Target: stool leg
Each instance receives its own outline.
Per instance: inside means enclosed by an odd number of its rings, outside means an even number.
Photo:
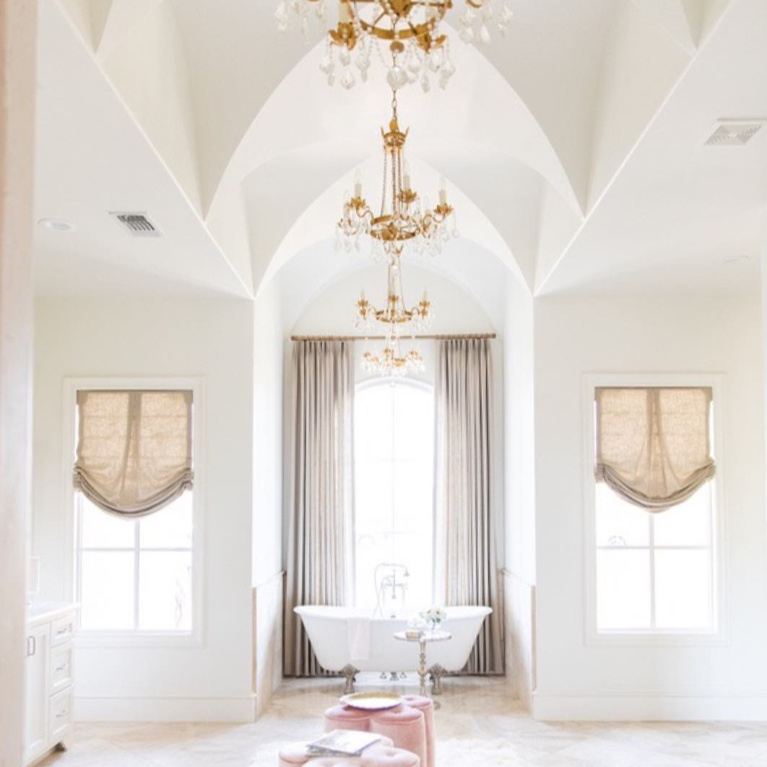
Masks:
[[[354,683],[356,675],[359,670],[349,663],[341,670],[345,677],[345,681],[344,694],[350,694],[354,692]]]

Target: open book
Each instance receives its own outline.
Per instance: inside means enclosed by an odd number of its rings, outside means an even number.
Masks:
[[[365,749],[381,740],[381,736],[369,732],[348,730],[334,730],[306,746],[310,756],[356,756],[361,754]]]

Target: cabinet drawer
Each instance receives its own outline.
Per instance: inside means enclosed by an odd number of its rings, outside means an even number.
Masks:
[[[74,614],[58,619],[51,624],[51,643],[53,647],[67,643],[72,640],[74,632]]]
[[[56,693],[70,686],[73,681],[73,648],[72,643],[53,648],[51,655],[50,682],[51,694]]]
[[[50,747],[61,742],[70,728],[73,721],[73,705],[74,689],[71,687],[55,695],[50,698],[49,723],[50,730],[49,739]]]

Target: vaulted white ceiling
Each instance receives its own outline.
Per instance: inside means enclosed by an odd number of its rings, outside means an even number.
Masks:
[[[411,128],[409,151],[416,186],[434,199],[441,174],[447,178],[463,237],[431,265],[470,289],[482,301],[498,302],[499,275],[510,271],[536,295],[572,291],[745,293],[756,290],[760,221],[767,198],[767,127],[743,147],[703,147],[717,118],[767,118],[767,1],[752,0],[508,0],[516,15],[509,35],[480,48],[452,42],[457,72],[447,89],[424,94],[414,85],[400,92],[401,122]],[[204,291],[248,298],[295,259],[318,258],[326,283],[357,267],[331,250],[334,223],[354,169],[360,167],[367,194],[374,202],[380,185],[380,126],[388,122],[389,97],[380,70],[352,91],[327,87],[317,67],[323,43],[306,45],[298,32],[277,33],[272,0],[40,0],[37,216],[69,220],[77,229],[67,233],[37,231],[38,289],[43,293]],[[131,239],[108,214],[112,211],[145,211],[163,232],[159,239]],[[317,289],[315,270],[292,268],[291,280],[311,279],[302,295]],[[749,256],[734,267],[722,262],[734,256]]]

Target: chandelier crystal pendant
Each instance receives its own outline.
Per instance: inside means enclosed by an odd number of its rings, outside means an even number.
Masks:
[[[423,357],[416,347],[415,332],[427,329],[433,319],[433,311],[426,290],[417,304],[409,308],[404,299],[403,294],[401,267],[399,261],[388,263],[387,295],[385,305],[380,309],[371,304],[363,290],[356,304],[354,320],[355,329],[368,333],[382,327],[384,328],[384,344],[380,353],[365,351],[363,355],[363,365],[367,371],[389,376],[403,375],[409,372],[421,371],[424,367]],[[406,351],[401,350],[403,336],[409,337],[411,348]]]
[[[382,45],[388,45],[390,49],[404,54],[402,65],[395,62],[388,66],[387,79],[392,87],[397,88],[418,81],[425,92],[430,89],[432,76],[437,77],[441,86],[446,87],[455,70],[450,54],[449,38],[443,24],[447,13],[453,6],[453,0],[280,0],[275,14],[279,30],[286,30],[295,20],[308,39],[309,19],[314,15],[327,32],[327,48],[320,62],[320,68],[331,85],[336,81],[337,67],[342,69],[341,84],[348,89],[356,84],[355,68],[360,79],[366,82],[374,49],[384,62]],[[491,27],[504,35],[514,17],[505,0],[463,0],[465,7],[460,23],[460,37],[464,42],[481,41],[488,44],[492,38]],[[331,5],[337,8],[337,22],[334,27],[329,9]]]
[[[376,354],[368,350],[363,353],[363,367],[366,371],[388,377],[400,377],[412,372],[422,372],[425,368],[424,360],[420,352],[415,347],[405,351],[401,350],[400,338],[387,339],[380,354]]]
[[[412,188],[410,172],[404,154],[408,131],[401,132],[398,121],[396,89],[391,100],[393,112],[388,131],[382,129],[384,156],[381,203],[377,216],[363,196],[360,176],[356,175],[353,195],[347,195],[343,205],[343,214],[336,227],[336,248],[345,252],[359,251],[362,235],[369,236],[373,243],[373,256],[377,259],[384,258],[391,263],[398,261],[405,251],[406,243],[417,254],[437,255],[441,252],[444,243],[458,236],[454,209],[448,202],[446,185],[443,179],[439,195],[439,204],[432,209],[426,200],[422,203],[419,194]]]

